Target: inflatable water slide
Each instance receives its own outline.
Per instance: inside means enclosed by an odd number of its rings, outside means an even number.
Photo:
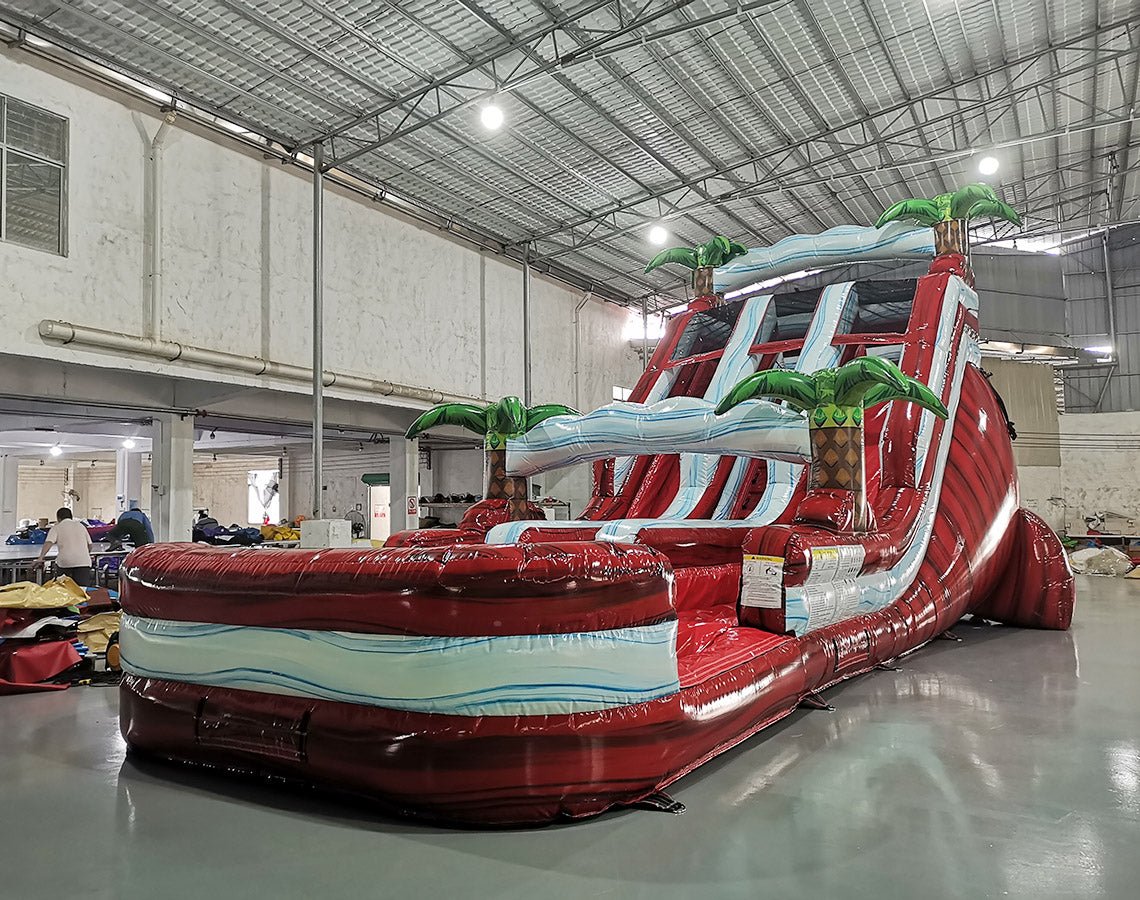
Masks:
[[[380,549],[243,550],[160,544],[135,551],[124,565],[121,729],[132,751],[229,772],[277,776],[369,796],[384,810],[449,822],[504,825],[592,815],[618,804],[670,804],[665,787],[805,704],[823,705],[819,692],[931,641],[968,613],[1016,626],[1066,629],[1075,591],[1064,551],[1045,523],[1019,506],[1012,447],[1003,408],[980,366],[977,299],[964,242],[967,216],[938,197],[941,206],[901,211],[935,231],[893,223],[791,238],[763,251],[690,252],[701,294],[671,320],[631,398],[581,415],[562,407],[523,408],[517,401],[431,411],[412,430],[458,423],[487,436],[488,494],[456,528],[401,532]],[[933,257],[929,274],[917,279],[849,281],[806,290],[758,291],[727,303],[719,292],[787,272],[867,259]],[[577,521],[547,522],[525,502],[526,476],[583,462],[594,466],[594,495]]]

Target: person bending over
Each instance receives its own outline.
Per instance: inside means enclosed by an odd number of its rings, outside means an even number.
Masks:
[[[58,553],[55,562],[57,571],[72,578],[79,586],[86,587],[90,585],[92,573],[92,561],[90,551],[92,541],[86,526],[73,518],[72,511],[67,508],[59,508],[57,512],[57,522],[50,529],[35,566],[44,567],[47,554],[53,546],[58,546]]]
[[[131,500],[129,504],[129,509],[119,514],[118,519],[119,522],[134,519],[142,523],[145,528],[147,540],[144,543],[153,543],[155,539],[152,526],[148,516],[140,509],[138,500]],[[141,545],[136,543],[137,546]]]
[[[109,541],[119,541],[132,544],[136,548],[153,542],[144,523],[138,519],[129,517],[123,514],[105,537]]]

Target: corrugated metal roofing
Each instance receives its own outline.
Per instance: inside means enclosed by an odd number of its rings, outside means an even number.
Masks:
[[[344,171],[508,244],[533,243],[535,254],[620,297],[685,291],[674,272],[641,273],[648,225],[663,220],[677,242],[700,242],[715,230],[756,246],[792,233],[872,220],[886,204],[909,194],[932,194],[977,176],[972,152],[998,148],[1001,188],[1026,212],[1027,228],[1035,234],[1096,225],[1137,213],[1132,118],[1140,43],[1140,3],[1129,0],[448,0],[0,0],[1,19],[295,149],[326,138],[326,159]],[[479,108],[493,90],[506,114],[506,126],[492,135],[479,125]]]

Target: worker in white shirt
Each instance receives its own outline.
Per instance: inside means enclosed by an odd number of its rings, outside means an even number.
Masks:
[[[50,529],[35,566],[43,567],[47,554],[53,546],[58,546],[58,553],[55,562],[58,573],[69,576],[82,588],[90,585],[92,575],[91,538],[86,526],[73,518],[72,511],[67,508],[59,508],[57,512],[57,522]]]

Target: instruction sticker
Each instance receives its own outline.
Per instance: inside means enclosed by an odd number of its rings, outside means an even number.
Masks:
[[[783,573],[784,557],[745,554],[743,558],[741,597],[741,606],[756,608],[779,609],[783,607]]]

